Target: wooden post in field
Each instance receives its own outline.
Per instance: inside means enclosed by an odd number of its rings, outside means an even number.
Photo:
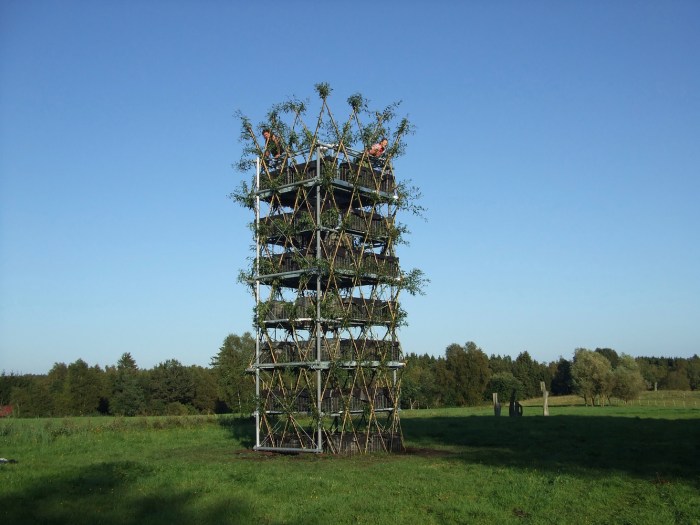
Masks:
[[[501,410],[501,406],[498,400],[498,393],[494,392],[492,395],[493,397],[494,416],[500,416]]]
[[[521,404],[516,400],[516,391],[514,388],[512,391],[509,408],[509,417],[518,417],[523,415],[523,408]]]
[[[540,383],[541,390],[543,395],[543,413],[544,417],[549,415],[548,404],[548,392],[546,389],[545,384],[542,380]]]

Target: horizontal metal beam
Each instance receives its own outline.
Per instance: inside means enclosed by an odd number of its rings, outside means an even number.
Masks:
[[[324,451],[321,449],[298,448],[280,447],[272,447],[258,446],[254,446],[252,450],[259,451],[266,451],[284,453],[299,453],[303,452],[308,453],[321,453]]]
[[[313,370],[325,370],[330,368],[331,363],[336,363],[340,368],[349,369],[353,369],[359,367],[377,368],[381,365],[381,361],[324,361],[320,362],[314,361],[305,361],[303,362],[271,363],[265,363],[255,364],[244,371],[247,373],[253,373],[257,370],[272,370],[282,368],[307,368]],[[390,369],[399,369],[405,367],[405,363],[397,361],[389,361],[384,365]]]

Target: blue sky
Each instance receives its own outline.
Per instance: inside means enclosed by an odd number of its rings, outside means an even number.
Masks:
[[[404,351],[442,355],[447,344],[474,341],[487,353],[516,355],[526,349],[539,362],[572,357],[575,347],[608,347],[633,355],[691,356],[700,350],[700,3],[694,1],[536,2],[323,2],[126,1],[120,2],[9,0],[0,3],[0,371],[45,374],[56,361],[111,365],[127,350],[144,369],[174,357],[184,364],[207,365],[228,334],[251,330],[253,299],[236,277],[250,253],[249,214],[226,198],[244,176],[231,167],[241,156],[236,109],[259,121],[271,104],[293,96],[314,98],[314,83],[330,82],[333,112],[345,113],[347,96],[360,91],[378,108],[402,99],[401,110],[416,126],[405,156],[396,162],[397,176],[421,186],[428,221],[407,217],[412,243],[399,252],[402,266],[423,268],[431,282],[424,296],[404,297],[410,325],[400,332]]]

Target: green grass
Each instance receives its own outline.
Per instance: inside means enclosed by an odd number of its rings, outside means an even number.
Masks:
[[[635,404],[583,408],[574,397],[568,402],[550,403],[550,418],[541,417],[536,399],[526,403],[524,418],[494,417],[490,408],[405,411],[401,416],[408,451],[404,454],[343,457],[310,454],[280,455],[251,452],[253,429],[250,422],[223,417],[17,419],[0,421],[0,457],[17,459],[18,463],[0,465],[0,523],[7,524],[263,524],[346,524],[569,523],[700,524],[700,408]]]
[[[691,408],[700,409],[700,391],[650,391],[646,392],[642,392],[638,399],[626,403],[614,397],[611,401],[611,406],[616,407],[628,408],[639,407],[653,407],[661,409],[670,408]],[[565,396],[549,397],[549,407],[558,406],[584,406],[583,400],[580,396],[571,395]],[[523,406],[538,407],[542,407],[542,397],[527,400],[522,402]],[[500,400],[506,409],[509,401]],[[608,404],[606,401],[606,408]]]

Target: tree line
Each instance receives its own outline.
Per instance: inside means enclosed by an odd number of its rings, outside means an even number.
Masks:
[[[621,354],[610,348],[576,349],[572,361],[561,357],[556,361],[541,363],[534,360],[526,350],[513,359],[509,356],[487,355],[472,341],[463,345],[453,344],[447,347],[444,357],[410,354],[406,358],[407,364],[402,377],[402,399],[405,406],[411,408],[473,405],[492,399],[492,393],[498,393],[500,400],[509,400],[513,395],[519,400],[542,396],[542,384],[551,395],[580,395],[587,404],[607,404],[613,397],[627,402],[637,398],[643,390],[695,390],[700,388],[700,358],[696,354],[691,358],[637,357]]]
[[[250,413],[255,407],[254,383],[246,371],[255,353],[255,340],[250,333],[227,336],[208,367],[186,366],[174,359],[167,360],[150,369],[140,369],[130,353],[124,353],[115,366],[91,366],[81,359],[69,364],[55,363],[47,374],[0,374],[0,406],[11,407],[13,415],[21,417],[55,417],[89,415],[175,415],[221,413]],[[542,396],[541,385],[552,395],[580,395],[587,404],[608,404],[612,398],[629,401],[637,398],[641,391],[650,389],[695,390],[700,387],[700,358],[631,357],[608,348],[576,349],[572,360],[562,359],[548,363],[538,363],[525,350],[516,357],[493,355],[489,356],[472,341],[463,345],[450,344],[442,356],[408,353],[402,377],[401,393],[402,408],[429,408],[477,405],[489,400],[495,391],[503,402],[513,395],[519,400]]]
[[[210,367],[186,366],[174,359],[167,360],[150,369],[140,369],[130,352],[124,353],[115,366],[89,366],[82,358],[70,364],[56,363],[46,375],[24,374],[0,374],[0,406],[11,406],[13,415],[21,417],[54,417],[92,415],[134,416],[139,415],[177,415],[243,412],[252,410],[254,392],[250,378],[244,372],[255,352],[255,341],[248,332],[242,336],[232,334],[227,337],[219,351],[211,360]]]

